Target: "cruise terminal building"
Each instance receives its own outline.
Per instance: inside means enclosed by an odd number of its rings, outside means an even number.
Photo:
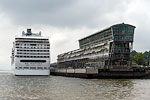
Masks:
[[[133,46],[134,32],[135,26],[128,24],[120,23],[122,24],[116,24],[109,27],[100,31],[90,35],[86,37],[79,40],[79,47],[81,48],[71,51],[58,55],[57,62],[58,66],[61,66],[61,68],[87,68],[91,67],[98,68],[129,68],[131,65],[131,57],[130,53],[132,50]]]

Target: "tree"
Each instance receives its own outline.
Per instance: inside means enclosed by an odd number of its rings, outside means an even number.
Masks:
[[[137,53],[134,49],[131,53],[131,57],[134,57]]]
[[[146,63],[145,59],[144,58],[144,54],[140,53],[138,53],[133,57],[133,61],[139,65],[145,65]]]
[[[149,52],[147,51],[144,52],[144,57],[147,62],[147,65],[149,65],[150,55],[150,50]]]

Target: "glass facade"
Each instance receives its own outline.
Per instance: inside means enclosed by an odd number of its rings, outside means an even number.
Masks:
[[[80,48],[84,48],[90,46],[102,43],[109,40],[112,40],[112,33],[111,28],[108,28],[108,29],[98,32],[92,35],[87,37],[80,40],[79,39],[79,44]]]
[[[131,60],[130,54],[132,47],[133,40],[134,36],[134,31],[135,27],[131,25],[122,23],[122,24],[113,25],[112,27],[113,33],[113,41],[111,47],[110,45],[110,49],[111,51],[109,60],[111,60],[108,62],[111,62],[107,65],[112,66],[130,66]]]
[[[116,25],[112,27],[113,31],[114,41],[133,41],[134,32],[134,28],[136,27],[130,25],[124,24],[118,24],[120,25]]]

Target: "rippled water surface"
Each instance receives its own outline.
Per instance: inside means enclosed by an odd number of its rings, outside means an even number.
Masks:
[[[0,100],[150,100],[150,80],[132,79],[104,79],[88,79],[72,78],[57,76],[13,76],[12,74],[8,73],[0,73]]]

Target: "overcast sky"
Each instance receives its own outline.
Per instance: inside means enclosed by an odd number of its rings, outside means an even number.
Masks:
[[[78,44],[78,40],[95,32],[99,31],[112,25],[124,22],[136,26],[135,32],[134,45],[134,50],[142,52],[150,49],[150,32],[150,0],[0,0],[0,69],[11,70],[10,60],[12,45],[13,40],[14,42],[15,35],[21,35],[21,31],[26,31],[27,28],[32,28],[32,32],[37,32],[41,31],[43,36],[49,36],[51,44],[51,62],[56,62],[57,56],[58,54],[62,53],[79,48]]]

